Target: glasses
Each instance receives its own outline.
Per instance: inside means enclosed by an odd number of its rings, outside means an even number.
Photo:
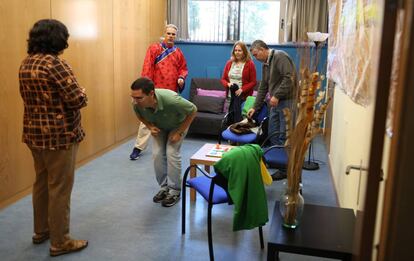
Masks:
[[[137,96],[131,96],[132,101],[137,102],[138,102],[142,101],[145,97],[146,96],[135,97]]]

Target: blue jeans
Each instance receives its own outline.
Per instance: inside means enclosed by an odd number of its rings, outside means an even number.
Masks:
[[[284,144],[286,140],[286,123],[283,111],[284,108],[290,108],[290,106],[292,102],[291,100],[280,100],[277,106],[275,107],[271,107],[270,109],[269,116],[268,131],[268,135],[271,135],[273,133],[278,132],[280,133],[270,138],[270,141],[271,145],[284,145]]]
[[[168,190],[170,194],[179,195],[181,191],[181,158],[180,149],[186,133],[182,136],[180,140],[172,144],[168,139],[169,131],[161,130],[157,137],[153,137],[153,156],[156,179],[161,188],[161,189]]]

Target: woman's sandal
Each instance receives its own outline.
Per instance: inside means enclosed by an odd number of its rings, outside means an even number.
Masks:
[[[43,233],[36,233],[32,236],[32,240],[33,244],[40,244],[44,242],[49,239],[49,232],[45,232]]]
[[[51,246],[50,249],[50,256],[57,256],[66,254],[79,251],[87,247],[88,245],[88,241],[86,240],[77,240],[71,239],[58,246]]]

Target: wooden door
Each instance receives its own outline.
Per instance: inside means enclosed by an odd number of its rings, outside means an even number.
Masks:
[[[354,260],[372,260],[375,225],[377,210],[380,183],[382,178],[382,168],[385,131],[390,83],[395,32],[398,1],[385,0],[383,9],[382,30],[380,44],[380,54],[378,62],[378,67],[376,92],[373,125],[370,150],[369,162],[363,210],[357,218],[355,233],[355,245]]]
[[[414,110],[414,54],[413,50],[414,46],[414,22],[413,18],[414,10],[414,5],[413,1],[404,1],[399,12],[404,14],[404,18],[401,42],[401,47],[399,67],[398,81],[395,94],[395,103],[393,117],[393,135],[391,139],[390,153],[385,190],[383,211],[382,213],[381,232],[378,247],[378,260],[414,260],[414,251],[412,251],[413,232],[414,206],[412,203],[412,194],[414,186],[414,167],[412,163],[414,148],[414,117],[411,115]]]

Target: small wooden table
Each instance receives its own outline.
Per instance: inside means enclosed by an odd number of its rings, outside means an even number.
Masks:
[[[208,172],[210,172],[210,166],[214,165],[215,163],[221,159],[221,158],[216,157],[212,157],[206,156],[207,153],[216,146],[216,144],[206,143],[197,152],[191,156],[190,161],[190,165],[204,165],[204,169]],[[190,191],[190,200],[195,202],[196,198],[196,192],[193,188]],[[196,168],[191,168],[190,173],[190,177],[192,178],[196,177],[197,173],[196,174],[197,170]]]
[[[282,226],[282,218],[279,209],[279,202],[276,201],[270,228],[269,232],[267,260],[277,260],[279,251],[299,254],[339,259],[344,260],[352,260],[353,237],[354,233],[355,217],[353,209],[305,204],[301,224],[295,229],[286,228]]]

